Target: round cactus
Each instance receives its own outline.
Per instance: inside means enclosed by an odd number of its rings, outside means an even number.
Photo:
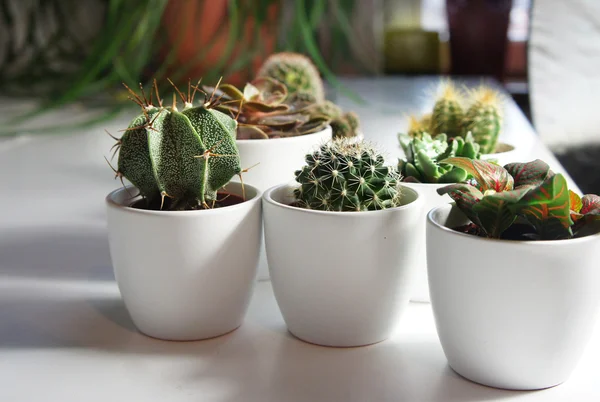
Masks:
[[[306,156],[306,165],[300,170],[295,173],[297,181],[300,185],[294,192],[298,205],[303,208],[330,211],[364,211],[391,208],[401,205],[400,199],[399,176],[395,169],[384,165],[384,157],[375,151],[373,147],[363,142],[353,143],[343,139],[338,139],[323,145],[315,152]]]
[[[181,94],[184,106],[180,112],[174,99],[171,107],[155,106],[143,93],[141,97],[132,92],[135,100],[142,108],[142,114],[133,119],[128,128],[116,144],[119,149],[117,176],[128,180],[135,186],[150,205],[160,205],[160,209],[197,209],[210,207],[215,204],[218,190],[228,183],[233,176],[241,173],[240,159],[235,141],[237,122],[225,114],[211,108],[210,102],[193,107],[193,96],[187,98]]]
[[[473,100],[462,121],[462,128],[464,133],[471,132],[476,142],[481,145],[481,149],[482,153],[487,154],[495,152],[496,147],[502,122],[499,95],[497,92],[490,88],[482,86],[470,94]]]
[[[449,137],[453,137],[461,135],[461,126],[463,122],[464,114],[462,107],[462,94],[455,85],[448,81],[443,83],[440,89],[441,95],[435,104],[431,118],[430,134],[434,135],[441,134],[445,134]]]
[[[324,86],[318,70],[309,58],[301,54],[288,52],[283,52],[274,54],[267,58],[259,70],[257,76],[260,77],[271,77],[285,84],[290,94],[297,92],[305,92],[311,94],[317,102],[324,102]]]

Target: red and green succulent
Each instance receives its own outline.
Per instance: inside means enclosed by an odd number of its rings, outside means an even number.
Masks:
[[[568,189],[564,175],[553,173],[547,164],[539,159],[526,163],[512,163],[503,167],[489,162],[464,158],[457,157],[445,159],[441,162],[463,169],[474,178],[464,183],[451,184],[437,190],[440,195],[447,194],[455,201],[456,205],[488,238],[501,238],[503,233],[517,223],[529,226],[532,230],[529,238],[545,240],[567,239],[573,237],[588,223],[600,220],[600,197],[592,194],[581,197]]]

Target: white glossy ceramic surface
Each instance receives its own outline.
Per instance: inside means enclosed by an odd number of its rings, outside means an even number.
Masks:
[[[237,140],[236,143],[239,151],[242,168],[251,168],[243,176],[243,180],[252,184],[262,191],[279,184],[287,183],[294,180],[294,172],[302,167],[305,163],[305,155],[331,139],[332,133],[331,127],[327,126],[323,131],[312,134],[287,138],[260,140]],[[269,275],[263,241],[263,246],[261,246],[258,279],[263,280],[268,279]],[[240,181],[236,176],[233,181]]]
[[[422,183],[408,183],[403,183],[404,186],[417,190],[423,199],[424,206],[419,219],[419,224],[423,227],[420,231],[420,240],[417,244],[417,258],[415,259],[416,269],[415,281],[411,293],[411,301],[418,302],[430,302],[429,287],[428,283],[427,270],[426,240],[425,229],[427,217],[427,213],[432,209],[439,206],[447,204],[453,200],[447,195],[440,196],[437,192],[437,189],[445,186],[448,184]]]
[[[348,347],[377,343],[390,336],[409,300],[411,287],[416,267],[417,247],[423,226],[419,223],[424,202],[416,190],[403,188],[405,205],[388,210],[364,212],[329,212],[309,210],[288,206],[293,200],[292,187],[283,185],[267,190],[263,198],[266,247],[272,284],[275,296],[289,331],[297,337],[308,342],[326,346]]]
[[[551,387],[564,382],[575,368],[588,342],[596,321],[600,294],[600,271],[598,265],[600,258],[600,234],[576,239],[553,241],[511,241],[480,238],[448,229],[468,222],[463,214],[449,204],[432,210],[428,215],[427,228],[428,267],[432,306],[438,334],[445,354],[451,367],[459,374],[477,383],[504,389],[529,390]]]
[[[262,231],[261,212],[261,192],[252,186],[245,185],[247,201],[236,205],[209,210],[193,211],[150,211],[131,208],[129,196],[125,189],[117,190],[106,196],[110,251],[116,279],[126,307],[138,329],[149,336],[167,340],[197,340],[215,337],[229,332],[241,325],[250,299],[255,280]],[[230,183],[227,187],[230,192],[241,195],[241,186],[237,183]]]
[[[506,147],[510,147],[511,149],[503,152],[488,154],[483,154],[480,158],[484,160],[491,159],[495,160],[498,165],[503,166],[510,163],[521,162],[527,162],[530,160],[522,160],[523,156],[518,147],[517,147],[512,144],[504,143],[500,143],[499,146]]]

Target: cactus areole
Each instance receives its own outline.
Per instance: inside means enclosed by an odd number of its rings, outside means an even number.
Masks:
[[[194,105],[194,98],[197,88],[191,93],[192,84],[188,86],[187,96],[175,88],[183,103],[183,108],[178,109],[175,95],[171,106],[162,106],[155,81],[154,89],[157,99],[157,104],[153,104],[152,91],[148,99],[142,88],[141,96],[130,90],[133,100],[142,108],[142,113],[133,119],[114,148],[119,151],[118,166],[115,172],[117,177],[129,180],[137,189],[145,201],[145,207],[165,210],[190,210],[210,208],[220,205],[222,200],[217,199],[218,191],[231,180],[233,176],[241,174],[240,160],[235,141],[237,122],[227,115],[212,108],[214,100],[212,96],[198,105]]]

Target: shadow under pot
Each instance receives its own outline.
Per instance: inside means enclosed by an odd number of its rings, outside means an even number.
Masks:
[[[144,334],[164,340],[198,340],[212,338],[232,331],[241,325],[249,303],[255,280],[262,232],[261,211],[261,192],[253,186],[245,185],[245,201],[232,205],[212,209],[189,211],[167,211],[147,210],[130,207],[138,198],[131,199],[128,190],[124,188],[114,191],[107,196],[108,224],[110,251],[116,279],[126,307],[136,327]],[[228,183],[227,188],[229,193],[241,197],[243,193],[240,183]]]
[[[451,203],[431,210],[427,217],[427,254],[429,283],[432,307],[438,334],[449,365],[459,374],[472,381],[492,387],[517,390],[531,390],[551,387],[566,381],[577,364],[593,331],[598,310],[600,295],[600,271],[597,263],[600,259],[600,234],[567,240],[533,241],[500,240],[480,237],[460,232],[452,229],[470,223],[465,215]]]
[[[421,239],[420,231],[424,229],[420,221],[423,200],[417,190],[402,186],[402,206],[383,210],[362,212],[333,212],[304,209],[294,206],[293,186],[281,185],[266,191],[263,197],[266,249],[274,294],[289,331],[298,338],[307,342],[325,346],[348,347],[372,344],[385,340],[393,333],[409,300],[411,287],[416,268],[417,244]]]

